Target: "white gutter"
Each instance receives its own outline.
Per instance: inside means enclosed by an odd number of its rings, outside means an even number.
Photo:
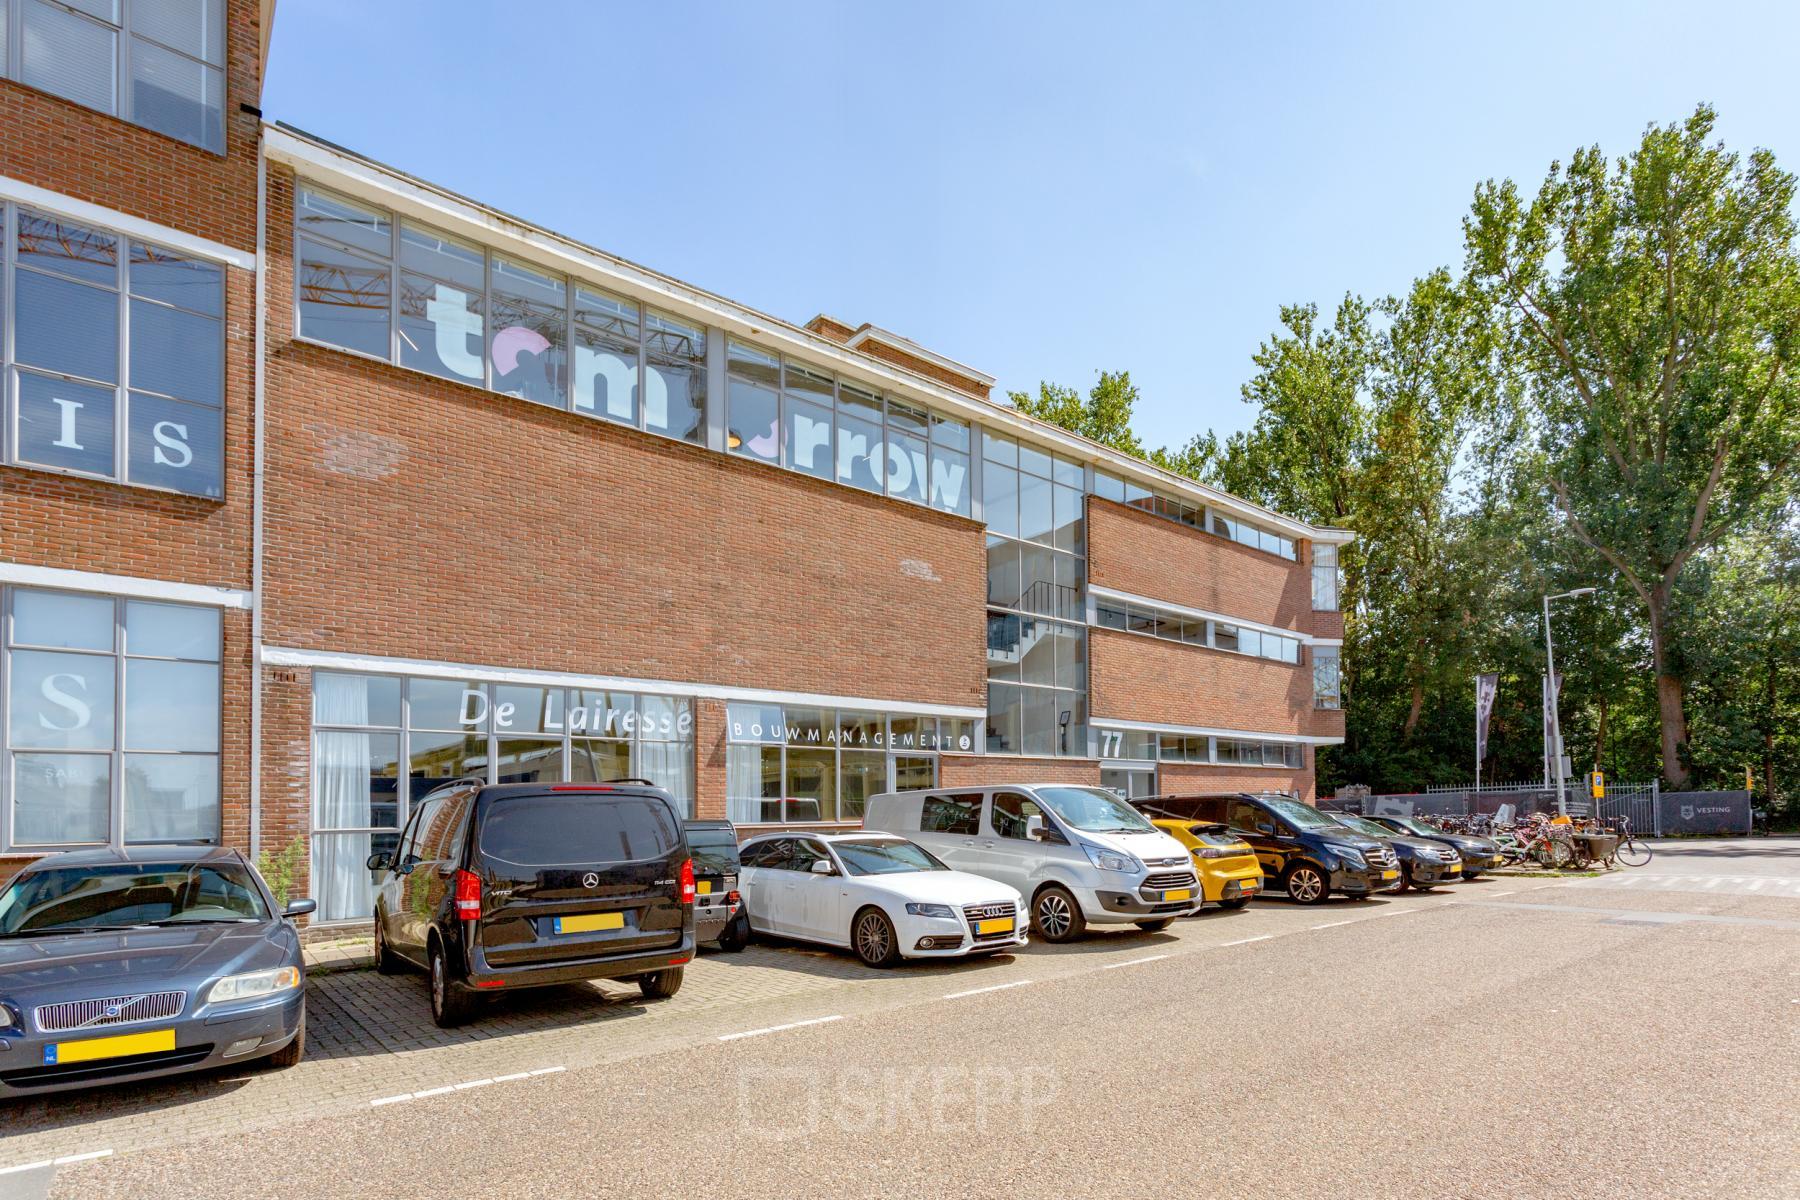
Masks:
[[[253,392],[253,445],[252,600],[251,619],[252,679],[250,707],[249,849],[253,860],[262,849],[262,800],[260,784],[262,763],[263,692],[262,663],[263,613],[265,400],[267,321],[266,270],[257,270],[255,281]],[[267,166],[260,136],[257,164],[257,261],[266,264],[267,188]]]
[[[10,200],[42,212],[81,223],[102,225],[112,231],[235,268],[254,271],[257,266],[256,258],[238,248],[114,209],[54,192],[39,186],[0,175],[0,199]]]
[[[866,385],[896,391],[916,401],[1014,435],[1121,476],[1220,509],[1285,534],[1322,543],[1343,544],[1355,539],[1350,531],[1313,526],[1160,468],[996,403],[985,401],[776,318],[528,223],[292,129],[265,124],[263,134],[268,156],[320,185],[439,228],[555,272],[568,274],[668,310],[682,318],[803,356]]]

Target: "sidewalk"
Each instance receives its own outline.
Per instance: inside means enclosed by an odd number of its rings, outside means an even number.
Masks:
[[[362,936],[307,944],[303,948],[306,971],[310,975],[370,969],[374,962],[372,937]]]

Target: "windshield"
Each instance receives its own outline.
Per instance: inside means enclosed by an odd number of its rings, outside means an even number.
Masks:
[[[1442,836],[1442,831],[1430,826],[1416,818],[1398,818],[1395,823],[1410,832],[1424,836],[1433,838]]]
[[[1157,832],[1151,822],[1128,803],[1112,792],[1100,789],[1079,787],[1048,787],[1035,789],[1037,798],[1069,826],[1085,832]]]
[[[1328,830],[1339,824],[1333,817],[1309,805],[1291,800],[1276,798],[1264,798],[1261,802],[1271,811],[1296,827]]]
[[[110,864],[34,871],[16,877],[0,896],[0,937],[17,937],[45,933],[72,933],[148,925],[170,925],[269,920],[269,911],[259,890],[243,866],[227,862],[199,864]]]
[[[720,827],[688,827],[685,832],[697,874],[735,874],[739,868],[738,844],[733,830]]]
[[[1376,838],[1385,838],[1393,836],[1394,831],[1361,817],[1348,814],[1334,814],[1338,821],[1355,831]]]
[[[922,847],[904,840],[887,841],[839,841],[832,844],[849,875],[882,875],[911,872],[949,870],[946,866]]]

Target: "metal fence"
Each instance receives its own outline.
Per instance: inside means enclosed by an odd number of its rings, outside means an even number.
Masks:
[[[1547,787],[1540,781],[1483,785],[1479,790],[1463,785],[1432,785],[1423,793],[1377,795],[1365,793],[1360,797],[1364,811],[1377,814],[1451,816],[1469,817],[1478,814],[1519,817],[1534,813],[1557,813],[1558,807],[1555,786]],[[1596,815],[1606,823],[1626,818],[1635,830],[1659,836],[1663,825],[1657,780],[1641,783],[1607,783],[1605,798],[1599,801],[1597,815],[1594,802],[1573,784],[1565,795],[1564,808],[1573,817]]]

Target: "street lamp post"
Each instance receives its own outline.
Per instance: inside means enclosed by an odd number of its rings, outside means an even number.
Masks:
[[[1556,595],[1545,595],[1543,602],[1543,614],[1547,662],[1546,689],[1549,697],[1552,734],[1552,754],[1557,791],[1557,807],[1559,815],[1566,815],[1566,778],[1560,721],[1550,617],[1551,601],[1593,595],[1596,589],[1587,587]]]

